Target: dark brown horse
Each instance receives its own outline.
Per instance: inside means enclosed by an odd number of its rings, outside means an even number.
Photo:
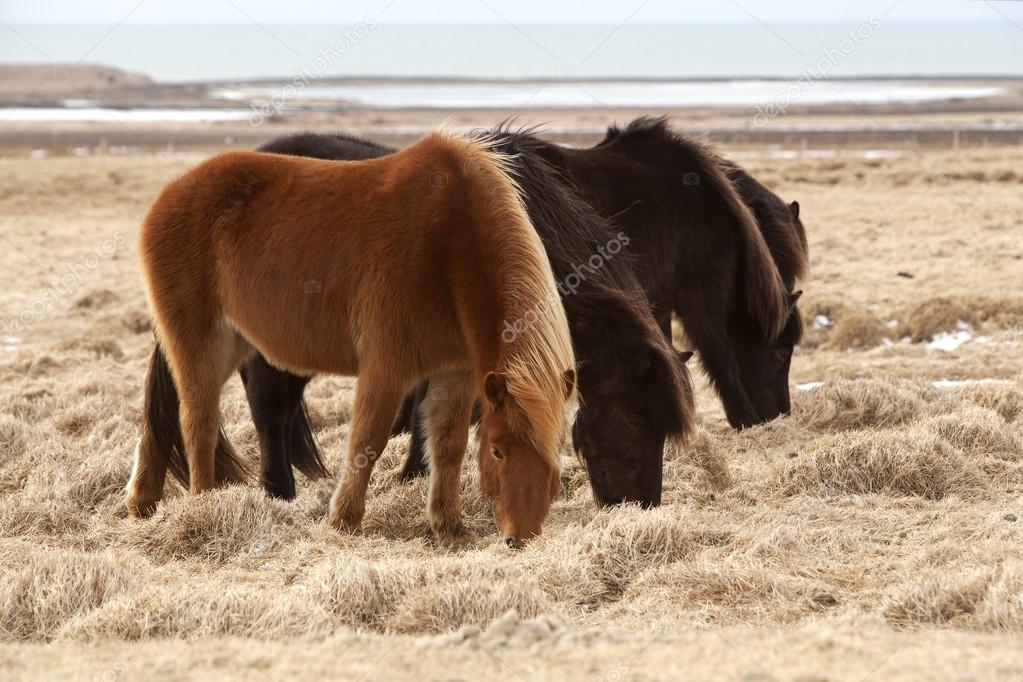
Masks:
[[[808,259],[807,240],[796,203],[788,205],[737,165],[717,158],[709,149],[674,133],[663,119],[639,119],[623,129],[611,128],[604,140],[591,149],[569,149],[526,135],[519,142],[561,170],[594,207],[626,230],[637,253],[636,267],[665,336],[670,339],[672,312],[681,320],[689,343],[699,351],[701,361],[720,396],[731,426],[742,429],[790,412],[789,371],[793,351],[803,332],[794,285],[806,274]],[[584,455],[600,446],[593,436],[595,427],[610,416],[598,406],[578,414],[573,427],[573,443]],[[414,444],[401,475],[407,480],[424,472],[421,430],[410,420]],[[603,476],[602,462],[586,457],[591,476]],[[416,393],[407,399],[403,412],[414,416]],[[603,486],[614,491],[614,480]]]
[[[522,190],[527,212],[544,244],[565,306],[579,367],[580,413],[599,408],[611,416],[593,427],[599,445],[585,453],[586,461],[598,463],[605,474],[592,479],[595,498],[606,504],[632,499],[652,506],[660,501],[661,458],[666,438],[683,438],[692,428],[692,389],[684,363],[690,354],[675,352],[662,336],[640,286],[633,273],[628,238],[596,215],[542,158],[517,145],[518,136],[504,132],[492,141],[496,148],[513,157],[509,163]],[[257,355],[242,367],[242,375],[260,440],[263,486],[274,496],[290,499],[296,493],[292,466],[312,477],[327,475],[309,427],[301,395],[310,378],[281,371]],[[381,157],[394,152],[386,147],[349,137],[305,134],[282,138],[262,147],[260,151],[329,159],[360,159]],[[181,449],[175,410],[148,410],[147,418],[166,451]],[[424,383],[416,392],[417,401],[407,400],[394,425],[400,432],[431,394]],[[172,381],[163,380],[161,406],[175,407],[177,398]],[[425,429],[416,428],[413,435],[416,452],[425,450]],[[494,452],[485,449],[480,465],[491,466]],[[217,447],[227,452],[229,445],[222,433]],[[156,377],[167,375],[156,365]]]
[[[574,357],[565,314],[543,245],[531,224],[504,154],[488,140],[433,133],[402,152],[379,159],[339,162],[245,152],[218,155],[166,187],[148,213],[141,231],[140,253],[159,342],[152,367],[170,369],[183,444],[190,492],[197,495],[218,485],[219,397],[223,382],[255,352],[299,373],[326,372],[359,376],[345,472],[329,505],[331,525],[351,532],[360,529],[370,476],[404,394],[426,377],[443,397],[423,405],[432,459],[428,516],[440,542],[451,546],[465,541],[458,487],[473,402],[479,395],[483,405],[481,438],[496,455],[485,474],[486,492],[495,498],[498,522],[509,544],[518,545],[539,532],[560,486],[559,455],[567,400],[573,395],[576,381]],[[165,473],[173,458],[146,420],[128,490],[128,510],[136,516],[151,513],[162,494]],[[147,413],[166,399],[165,378],[151,375],[147,387]]]
[[[802,336],[801,317],[796,306],[799,293],[791,293],[796,281],[805,275],[808,261],[805,234],[795,204],[792,209],[734,164],[725,163],[706,147],[674,133],[664,119],[638,119],[623,129],[611,128],[603,141],[589,149],[571,149],[536,140],[534,149],[563,171],[601,214],[611,216],[633,238],[640,260],[637,270],[665,334],[670,336],[670,316],[675,312],[721,398],[731,426],[742,428],[774,419],[790,410],[788,375],[793,349]]]

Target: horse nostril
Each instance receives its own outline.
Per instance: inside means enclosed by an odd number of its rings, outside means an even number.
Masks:
[[[514,547],[515,542],[514,538],[510,537],[506,537],[508,538],[505,538],[505,542],[508,547]]]

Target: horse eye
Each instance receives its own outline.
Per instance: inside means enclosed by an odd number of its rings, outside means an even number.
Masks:
[[[503,459],[504,455],[500,449],[496,447],[492,447],[492,454],[494,458],[499,460]]]

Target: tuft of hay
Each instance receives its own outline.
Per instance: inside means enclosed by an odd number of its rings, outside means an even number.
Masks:
[[[167,561],[184,558],[193,558],[219,563],[257,557],[272,551],[288,541],[305,535],[306,524],[297,521],[294,509],[284,502],[270,498],[261,489],[229,487],[195,496],[183,496],[162,502],[152,519],[131,524],[121,541],[124,545],[137,549],[156,561]]]
[[[973,324],[977,321],[976,311],[959,298],[940,297],[926,300],[912,308],[897,329],[900,337],[908,336],[912,341],[917,343],[931,340],[938,333],[955,331],[961,323]]]
[[[27,442],[26,426],[21,420],[9,415],[0,413],[0,493],[16,490],[23,485],[28,475],[28,470],[21,465],[21,456],[25,453]]]
[[[820,431],[849,430],[871,427],[884,427],[901,425],[914,419],[924,411],[925,403],[912,383],[877,380],[839,380],[807,392],[801,392],[794,396],[794,417],[806,427]]]
[[[119,342],[115,338],[108,336],[91,334],[88,334],[60,341],[53,349],[62,353],[91,355],[97,358],[109,357],[115,360],[124,360],[125,354]]]
[[[925,625],[947,625],[958,619],[971,616],[976,612],[979,602],[983,599],[987,585],[987,576],[978,571],[965,575],[950,576],[946,574],[928,576],[897,594],[890,597],[883,608],[884,617],[893,625],[903,627]]]
[[[733,481],[728,462],[724,452],[715,438],[703,428],[697,428],[696,432],[683,444],[676,445],[666,444],[665,461],[685,463],[702,470],[711,488],[718,491],[724,490],[730,487]]]
[[[175,587],[151,581],[143,587],[124,592],[100,606],[68,622],[59,632],[60,639],[109,639],[130,640],[172,638],[195,640],[220,636],[250,637],[264,640],[322,637],[334,630],[330,620],[319,606],[301,595],[274,585],[244,584],[244,576],[238,576],[230,585],[218,587],[204,581],[198,572],[186,585]]]
[[[970,496],[984,489],[987,485],[976,466],[945,440],[935,434],[921,428],[908,428],[896,431],[873,429],[822,437],[812,441],[798,462],[787,466],[782,473],[783,488],[788,495],[881,494],[909,495],[932,499],[940,499],[950,495]]]
[[[326,561],[314,569],[304,584],[305,590],[315,603],[321,604],[335,622],[352,627],[407,633],[437,633],[451,631],[468,622],[485,625],[511,609],[531,617],[550,610],[552,604],[536,582],[518,568],[487,554],[469,552],[456,557],[446,557],[427,563],[407,560],[371,561],[348,557],[340,557]]]
[[[738,613],[744,622],[768,619],[775,623],[793,620],[819,608],[814,607],[814,595],[831,594],[816,582],[805,578],[780,575],[772,571],[729,560],[702,561],[670,564],[653,568],[645,573],[630,586],[622,601],[630,604],[630,608],[665,617],[709,624],[734,619]]]
[[[601,581],[612,594],[620,592],[644,569],[689,558],[702,549],[722,545],[728,542],[731,536],[731,530],[714,530],[693,524],[667,506],[647,511],[634,506],[600,513],[594,520],[586,535],[586,543],[583,550],[597,579]]]
[[[980,297],[934,297],[919,303],[902,316],[903,320],[898,329],[899,337],[908,336],[914,342],[930,341],[938,333],[955,331],[961,323],[977,326],[984,323],[1003,329],[1012,327],[1019,328],[1023,321],[1023,300],[1015,299],[995,299]]]
[[[878,346],[890,335],[890,331],[880,319],[870,313],[858,312],[841,317],[834,325],[829,338],[824,347],[833,350],[867,350]]]
[[[408,596],[402,603],[390,622],[390,630],[401,633],[438,633],[454,630],[469,622],[485,627],[510,609],[531,619],[550,610],[552,605],[543,592],[523,574],[512,579],[488,580],[486,575],[455,575],[438,575],[436,581]]]
[[[885,600],[882,611],[889,623],[898,627],[941,626],[954,625],[973,629],[1023,631],[1023,565],[1018,562],[1007,562],[999,566],[976,568],[952,574],[934,571],[889,595]]]
[[[854,313],[847,303],[838,299],[825,297],[819,298],[810,293],[803,300],[800,307],[802,314],[804,326],[804,336],[800,345],[808,349],[813,349],[823,346],[827,341],[835,325],[846,316]],[[819,318],[827,321],[825,327],[818,323]]]
[[[981,458],[992,457],[1013,461],[1023,459],[1023,447],[1019,438],[997,413],[981,407],[970,406],[953,413],[935,417],[924,422],[924,427],[929,429],[954,446],[962,450],[972,458]]]
[[[8,550],[3,558],[5,576],[0,585],[0,639],[46,641],[53,639],[61,627],[72,618],[96,608],[137,585],[130,573],[110,557],[81,552],[40,550],[22,545],[16,552]]]
[[[1007,422],[1012,422],[1023,414],[1023,387],[1018,383],[1012,384],[976,384],[955,389],[955,396],[960,399],[968,400],[982,407],[995,411]]]

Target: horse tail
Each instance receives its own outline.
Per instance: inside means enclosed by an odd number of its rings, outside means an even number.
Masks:
[[[189,484],[189,471],[179,416],[180,398],[165,353],[158,342],[152,353],[146,381],[144,412],[148,433],[152,439],[153,452],[165,460],[169,470],[180,483],[187,488]],[[247,479],[247,469],[238,458],[222,427],[219,431],[215,453],[215,475],[217,483],[241,482]]]
[[[313,479],[330,477],[330,473],[325,464],[312,432],[309,416],[306,404],[303,399],[292,417],[290,424],[291,432],[290,443],[288,451],[291,463],[294,467],[308,478]]]
[[[747,301],[751,315],[755,317],[767,339],[775,340],[785,328],[790,313],[786,288],[768,245],[754,215],[722,168],[723,162],[714,151],[695,143],[691,143],[700,181],[707,183],[724,204],[728,212],[732,215],[737,226],[742,244],[743,272],[746,287]]]

